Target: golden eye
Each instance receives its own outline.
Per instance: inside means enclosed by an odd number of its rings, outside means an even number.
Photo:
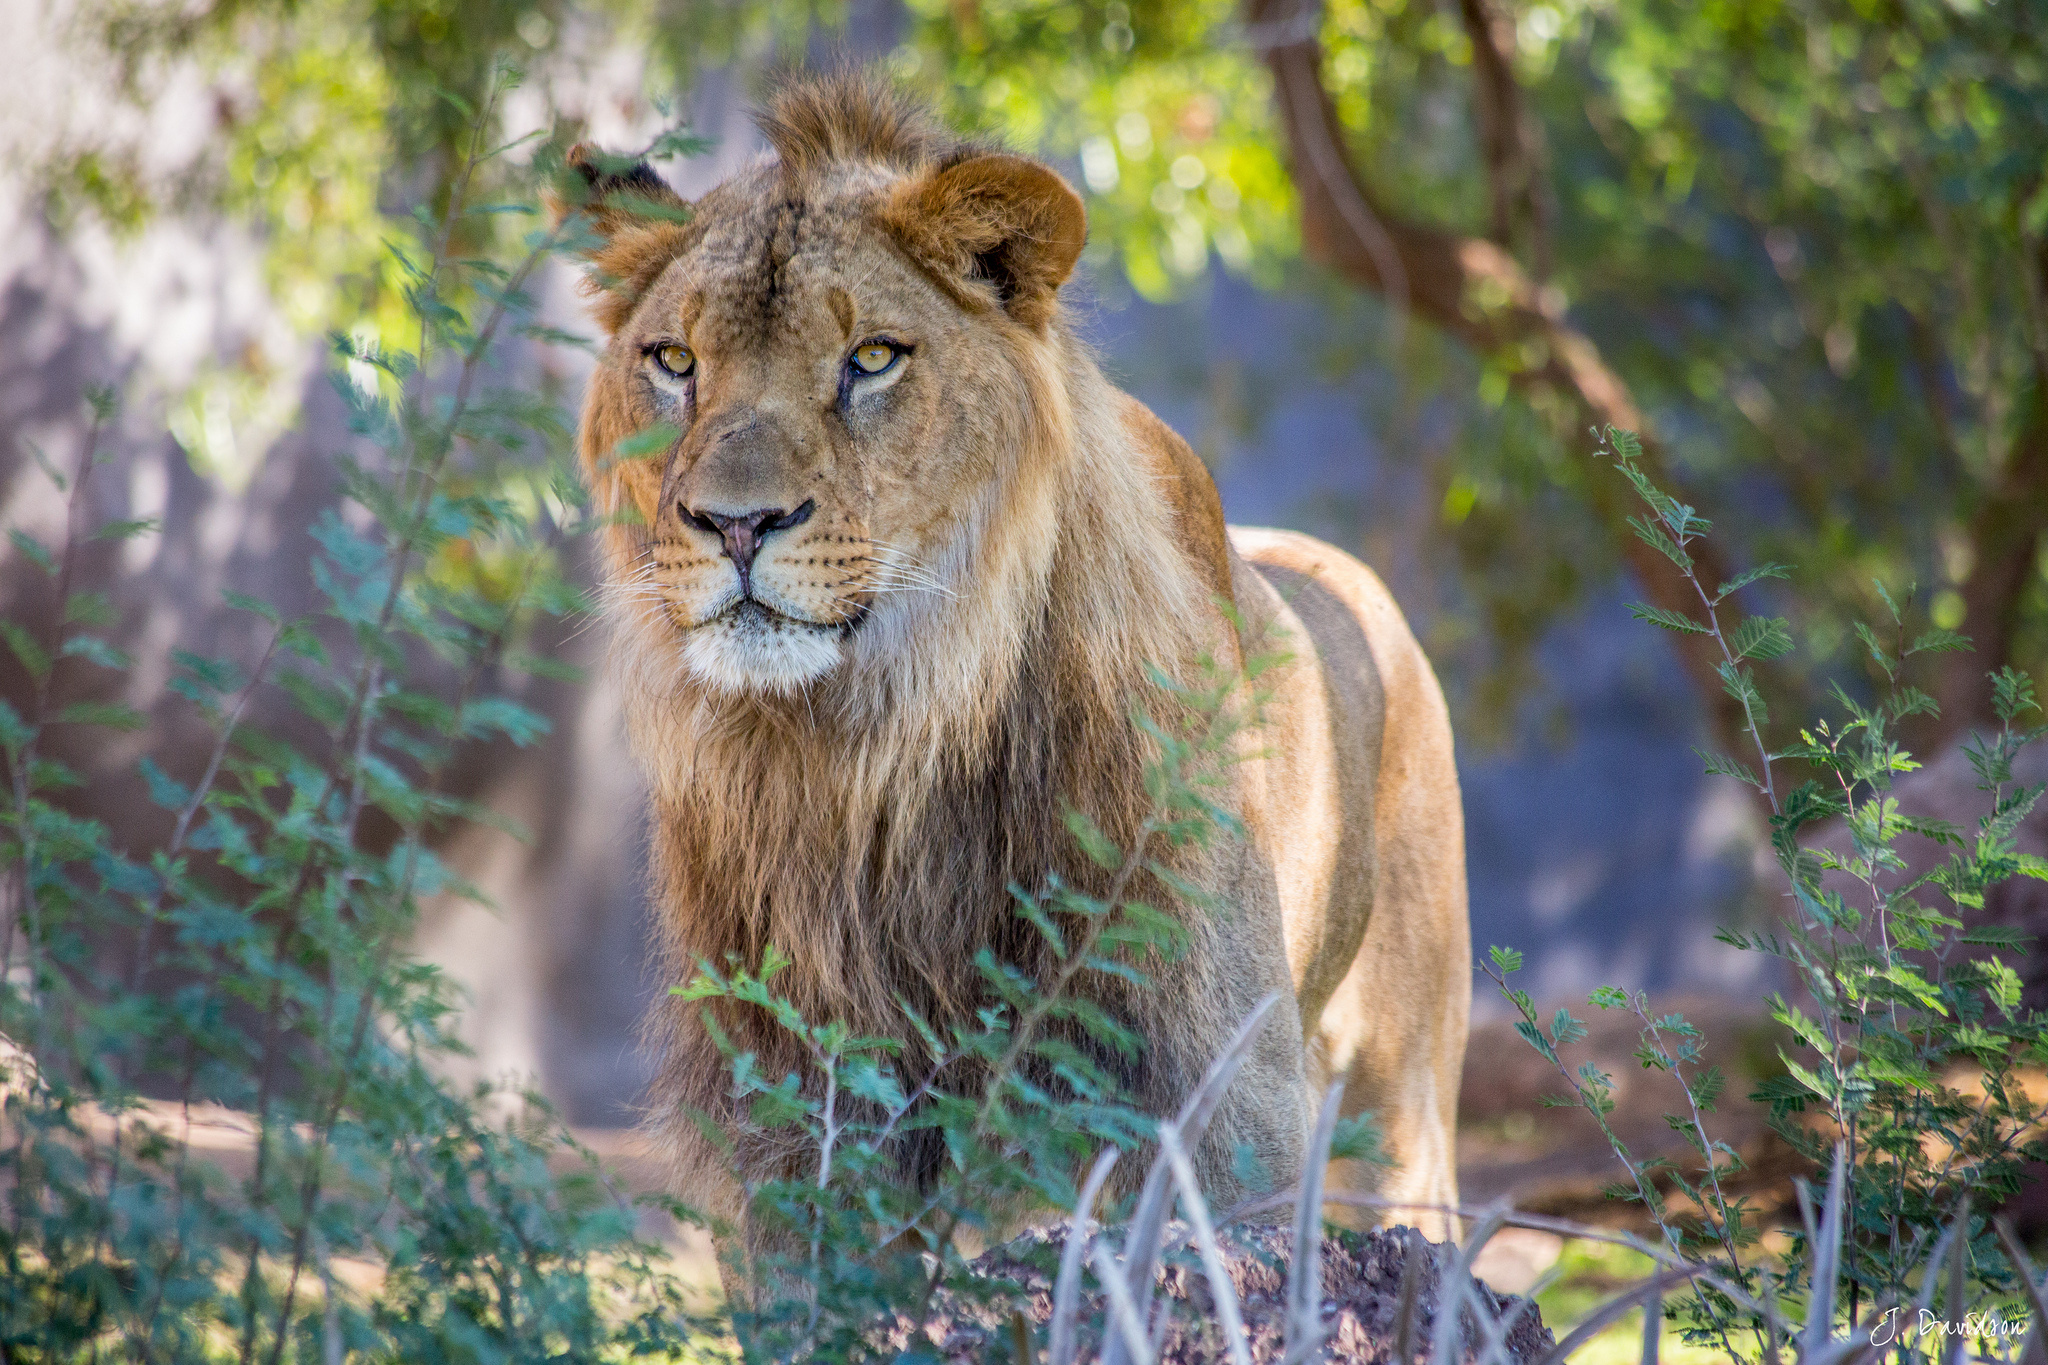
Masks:
[[[881,342],[869,342],[858,347],[852,354],[850,363],[860,375],[877,375],[889,369],[902,353],[892,344]]]
[[[678,378],[688,377],[694,368],[694,356],[690,349],[680,344],[667,343],[653,350],[652,354],[658,366],[668,375]]]

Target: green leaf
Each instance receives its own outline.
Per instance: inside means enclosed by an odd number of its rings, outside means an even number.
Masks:
[[[1925,1007],[1945,1016],[1950,1012],[1941,999],[1938,990],[1914,969],[1903,964],[1895,963],[1882,968],[1875,974],[1877,978],[1890,983]]]
[[[386,553],[383,547],[369,540],[350,527],[332,507],[316,517],[308,532],[344,572],[353,577],[364,577],[373,573],[385,563]]]
[[[680,439],[681,430],[668,422],[658,422],[619,441],[614,448],[614,459],[621,460],[644,458],[665,453]]]
[[[1588,998],[1590,1004],[1603,1010],[1619,1008],[1625,1009],[1629,1007],[1630,999],[1628,993],[1620,988],[1611,986],[1604,986],[1595,989]]]
[[[2003,1014],[2011,1018],[2019,1006],[2023,987],[2019,976],[2009,964],[1995,958],[1987,962],[1979,964],[1986,977],[1984,989]]]
[[[900,1085],[894,1077],[871,1061],[863,1058],[855,1058],[846,1065],[843,1075],[844,1088],[849,1092],[891,1110],[901,1107],[906,1101]]]
[[[1332,1159],[1361,1161],[1380,1166],[1391,1165],[1393,1158],[1386,1152],[1383,1135],[1372,1111],[1365,1111],[1348,1119],[1340,1119],[1334,1130],[1330,1151]]]
[[[143,715],[131,708],[121,704],[89,701],[80,701],[67,704],[53,717],[53,723],[98,726],[127,731],[140,730],[146,726],[147,720]]]
[[[1663,529],[1638,516],[1631,516],[1626,519],[1630,527],[1639,538],[1662,554],[1683,572],[1690,572],[1693,567],[1693,560]]]
[[[1695,746],[1692,751],[1703,761],[1705,772],[1709,775],[1726,775],[1735,777],[1753,787],[1761,789],[1762,784],[1753,771],[1740,762],[1729,757]]]
[[[1949,629],[1937,627],[1929,630],[1917,637],[1903,652],[1908,655],[1924,652],[1971,652],[1974,648],[1971,638]]]
[[[1765,578],[1789,579],[1788,567],[1770,561],[1741,574],[1718,588],[1714,600],[1716,604],[1750,584]]]
[[[1994,706],[2000,720],[2009,724],[2018,714],[2036,707],[2034,684],[2030,675],[2008,666],[2003,666],[1990,675],[1994,690]]]
[[[1489,948],[1489,957],[1495,969],[1505,976],[1521,970],[1523,965],[1523,954],[1517,950],[1496,945]]]
[[[1830,1045],[1820,1024],[1806,1015],[1795,1006],[1791,1006],[1774,997],[1772,1015],[1776,1021],[1791,1031],[1803,1042],[1818,1051],[1826,1054]]]
[[[1790,1112],[1801,1112],[1807,1103],[1819,1093],[1796,1075],[1785,1074],[1764,1079],[1748,1096],[1750,1100],[1769,1104],[1774,1115]]]
[[[87,591],[72,594],[65,606],[63,619],[66,624],[80,624],[99,627],[111,626],[118,621],[119,616],[110,599],[104,593]]]
[[[277,682],[303,713],[322,725],[331,727],[340,725],[348,712],[350,699],[347,693],[321,680],[288,668],[279,674]]]
[[[208,658],[183,649],[173,649],[170,654],[174,662],[202,687],[212,692],[228,692],[240,687],[245,680],[240,668],[233,660],[222,658]]]
[[[9,540],[19,552],[38,566],[47,575],[56,576],[58,565],[54,554],[39,541],[28,533],[19,529],[10,529]]]
[[[1730,638],[1731,650],[1737,660],[1750,659],[1768,660],[1780,657],[1794,648],[1787,622],[1783,618],[1750,617],[1740,624]]]
[[[1832,1090],[1819,1076],[1806,1067],[1788,1057],[1780,1050],[1780,1061],[1786,1066],[1788,1076],[1813,1095],[1825,1099],[1830,1097]]]
[[[1889,673],[1895,668],[1895,662],[1882,643],[1868,625],[1861,621],[1853,622],[1853,629],[1874,660]]]
[[[24,439],[22,443],[46,477],[50,479],[59,492],[68,492],[69,486],[67,478],[57,467],[40,445],[35,442]]]
[[[730,984],[706,966],[691,981],[684,985],[670,987],[668,994],[686,1001],[714,998],[728,998],[732,993]]]
[[[1630,603],[1627,608],[1634,619],[1648,622],[1676,632],[1691,634],[1706,634],[1711,633],[1707,627],[1678,612],[1643,603]]]
[[[1958,937],[1958,941],[1965,944],[1981,945],[2008,948],[2024,956],[2028,950],[2027,945],[2034,941],[2035,936],[2015,927],[1999,925],[1986,925],[1970,929]]]
[[[1577,1019],[1566,1008],[1558,1008],[1552,1021],[1551,1034],[1556,1045],[1563,1046],[1582,1040],[1587,1036],[1587,1030],[1583,1022]]]
[[[1550,1042],[1536,1025],[1526,1020],[1518,1020],[1514,1026],[1518,1034],[1548,1060],[1556,1063],[1557,1059],[1555,1050]]]
[[[1694,1101],[1702,1111],[1711,1110],[1725,1086],[1725,1074],[1717,1067],[1707,1067],[1695,1077],[1692,1085]]]
[[[279,634],[279,645],[288,652],[298,657],[321,663],[328,663],[328,655],[325,647],[309,622],[296,620],[285,625]]]
[[[223,601],[233,609],[254,613],[274,626],[280,621],[280,615],[276,608],[264,601],[250,595],[231,590],[223,589],[221,595]]]
[[[94,531],[91,538],[97,540],[127,540],[159,530],[161,525],[159,517],[131,520],[118,520],[106,523]]]
[[[505,666],[516,671],[555,681],[578,683],[585,681],[588,673],[584,668],[569,662],[539,655],[513,652],[506,655],[504,661]]]
[[[1889,709],[1894,722],[1918,714],[1939,715],[1938,703],[1924,691],[1910,685],[1905,685],[1897,689],[1889,704]]]
[[[15,622],[0,619],[0,638],[4,638],[11,651],[29,674],[39,681],[48,675],[52,661],[50,655],[33,638],[28,631]]]
[[[181,810],[191,798],[189,789],[168,776],[152,758],[145,756],[138,763],[153,802],[167,810]]]
[[[1855,1079],[1865,1082],[1888,1084],[1920,1089],[1930,1089],[1935,1083],[1934,1075],[1925,1065],[1909,1059],[1893,1059],[1867,1053],[1854,1070]]]
[[[1032,924],[1051,947],[1056,958],[1064,961],[1068,953],[1065,937],[1052,919],[1045,913],[1039,900],[1028,893],[1014,882],[1009,888],[1011,896],[1018,906],[1017,914]]]
[[[1768,721],[1768,714],[1762,697],[1755,685],[1750,670],[1724,662],[1717,666],[1717,672],[1722,679],[1726,693],[1746,707],[1752,725],[1760,727]]]
[[[83,658],[102,667],[114,670],[126,670],[133,661],[122,651],[96,637],[80,635],[66,639],[60,651],[63,656]]]
[[[18,750],[34,733],[11,703],[0,697],[0,745],[10,750]]]
[[[480,736],[494,730],[502,732],[518,746],[524,747],[547,735],[552,730],[552,723],[546,716],[503,697],[489,697],[471,701],[462,710],[463,733],[468,736]]]
[[[1122,865],[1124,853],[1095,823],[1089,816],[1075,808],[1067,807],[1063,817],[1066,826],[1080,844],[1085,854],[1100,867],[1114,871]]]

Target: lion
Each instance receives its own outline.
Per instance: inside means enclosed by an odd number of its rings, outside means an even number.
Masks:
[[[1293,660],[1274,671],[1257,752],[1229,769],[1228,794],[1244,832],[1187,855],[1223,914],[1157,891],[1189,946],[1114,1005],[1145,1042],[1123,1079],[1153,1113],[1172,1113],[1257,1001],[1281,997],[1195,1157],[1206,1191],[1226,1204],[1246,1194],[1232,1154],[1247,1144],[1274,1181],[1298,1180],[1318,1097],[1341,1078],[1346,1112],[1375,1111],[1392,1166],[1332,1171],[1330,1180],[1420,1207],[1400,1218],[1447,1237],[1456,1191],[1453,1133],[1471,990],[1462,819],[1447,709],[1431,667],[1380,579],[1353,557],[1299,533],[1227,527],[1215,483],[1185,440],[1104,378],[1060,296],[1086,241],[1083,202],[1047,165],[946,133],[920,105],[870,75],[844,73],[787,82],[758,119],[773,151],[688,205],[653,172],[577,149],[593,309],[608,337],[582,407],[579,456],[605,527],[604,571],[630,741],[651,782],[651,876],[666,966],[682,981],[702,962],[759,965],[771,945],[791,959],[774,983],[811,1020],[838,1019],[856,1034],[901,1036],[904,1000],[942,1030],[988,1003],[973,958],[985,946],[1042,979],[1051,951],[1018,917],[1008,889],[1056,874],[1099,895],[1108,876],[1083,856],[1062,818],[1069,803],[1126,846],[1146,815],[1148,744],[1128,716],[1153,667],[1184,678],[1205,659],[1240,667],[1250,640],[1277,637]],[[692,1115],[733,1116],[728,1064],[693,1005],[668,1000],[650,1024],[658,1053],[651,1124],[673,1158],[675,1184],[712,1213],[743,1221],[740,1185]],[[809,1074],[796,1043],[759,1011],[719,1019],[767,1075]],[[621,443],[655,430],[655,455],[621,454]],[[744,1170],[791,1155],[742,1150]]]

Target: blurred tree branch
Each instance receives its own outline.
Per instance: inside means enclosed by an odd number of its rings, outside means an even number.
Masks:
[[[1300,196],[1303,245],[1310,257],[1440,328],[1508,372],[1513,387],[1555,395],[1571,409],[1579,425],[1613,425],[1639,433],[1650,478],[1667,489],[1683,490],[1626,382],[1608,365],[1591,339],[1565,319],[1559,299],[1542,288],[1502,244],[1409,221],[1381,204],[1346,152],[1343,126],[1322,79],[1322,47],[1311,17],[1319,11],[1293,0],[1246,0],[1245,17],[1270,73]],[[1652,605],[1689,615],[1699,610],[1696,596],[1659,553],[1628,529],[1626,486],[1601,469],[1585,478],[1584,493]],[[1721,653],[1711,637],[1675,636],[1673,648],[1706,703],[1713,742],[1726,753],[1742,747],[1743,709],[1724,691],[1718,671]],[[1475,34],[1475,45],[1494,53],[1480,79],[1496,89],[1480,103],[1494,110],[1482,126],[1506,125],[1515,119],[1514,77],[1498,50]],[[1702,581],[1725,583],[1734,576],[1709,542],[1697,551]],[[1488,133],[1489,159],[1519,154],[1514,133],[1503,128]],[[1501,229],[1501,196],[1513,194],[1510,181],[1495,185],[1496,230]],[[1479,0],[1460,0],[1489,35]]]
[[[1932,690],[1941,710],[1935,740],[1950,739],[1991,714],[1992,691],[1986,671],[2012,660],[2023,605],[2048,529],[2048,369],[2037,365],[2031,416],[2016,440],[2003,474],[1988,492],[1971,525],[1968,540],[1974,564],[1961,586],[1964,607],[1962,631],[1973,639],[1974,651],[1950,655]]]
[[[1512,68],[1516,21],[1493,0],[1459,0],[1459,14],[1473,51],[1474,101],[1488,181],[1492,240],[1508,250],[1515,249],[1517,216],[1526,218],[1533,275],[1539,284],[1549,280],[1554,266],[1548,209],[1538,174],[1541,160],[1540,129],[1525,116],[1521,89]]]

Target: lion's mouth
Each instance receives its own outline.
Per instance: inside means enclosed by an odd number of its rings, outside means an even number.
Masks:
[[[841,622],[820,622],[778,611],[750,595],[739,599],[713,619],[741,629],[776,631],[793,628],[821,632],[831,632],[848,638],[865,623],[870,613],[866,604],[858,605],[851,616]]]

